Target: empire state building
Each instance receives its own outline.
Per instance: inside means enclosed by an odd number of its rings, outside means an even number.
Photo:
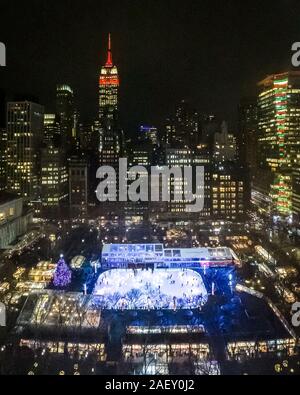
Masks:
[[[108,54],[106,64],[101,69],[99,84],[99,162],[101,166],[112,166],[116,171],[119,167],[119,159],[122,155],[123,141],[123,132],[120,126],[119,121],[118,107],[119,89],[120,84],[119,81],[118,69],[113,63],[111,44],[111,37],[109,34]],[[114,196],[109,196],[109,202],[113,201]],[[112,212],[113,210],[110,206],[109,210]],[[102,206],[107,209],[107,205]]]
[[[119,83],[118,69],[113,63],[111,44],[111,35],[109,35],[108,52],[106,64],[102,67],[100,75],[99,84],[99,145],[100,165],[116,166],[120,157],[122,141],[122,131],[119,125],[118,109]]]
[[[105,117],[109,118],[113,118],[115,113],[118,109],[118,104],[119,86],[120,86],[118,73],[118,69],[113,63],[112,51],[111,44],[111,35],[109,35],[109,39],[107,60],[106,64],[102,67],[99,82],[99,115],[100,121]]]

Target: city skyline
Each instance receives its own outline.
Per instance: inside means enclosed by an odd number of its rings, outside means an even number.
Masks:
[[[300,5],[293,0],[240,2],[236,0],[216,1],[168,0],[62,1],[31,0],[17,5],[15,0],[7,0],[0,16],[0,43],[7,53],[7,64],[0,71],[0,375],[102,375],[106,389],[116,385],[109,376],[137,376],[137,387],[150,376],[155,377],[152,384],[167,389],[168,381],[155,376],[258,375],[300,375],[300,30],[299,25]],[[186,380],[169,381],[175,388]],[[120,388],[126,383],[119,379]]]
[[[90,2],[96,12],[92,15],[87,13],[83,5],[71,6],[68,1],[60,3],[60,11],[53,5],[32,3],[31,12],[24,10],[22,5],[5,5],[3,15],[12,16],[12,9],[16,18],[23,12],[27,21],[26,27],[21,23],[12,32],[9,28],[9,17],[1,21],[2,39],[7,47],[7,61],[10,67],[1,70],[2,88],[10,98],[19,94],[34,95],[52,113],[55,94],[54,85],[61,83],[67,83],[74,88],[83,119],[92,121],[97,113],[97,82],[95,77],[106,59],[107,35],[110,31],[113,37],[115,62],[119,69],[122,88],[120,92],[121,116],[125,131],[131,134],[136,131],[139,123],[161,124],[166,116],[173,112],[175,102],[185,98],[191,102],[203,113],[213,113],[229,121],[231,128],[236,129],[237,121],[236,110],[241,97],[256,94],[256,83],[268,74],[278,73],[290,69],[292,43],[297,41],[296,3],[292,0],[281,0],[272,6],[274,22],[262,17],[268,10],[268,1],[260,5],[261,12],[255,14],[255,4],[249,6],[232,1],[216,6],[204,1],[199,5],[191,1],[182,7],[182,17],[175,14],[177,3],[164,2],[159,6],[147,1],[142,13],[135,2],[117,2],[107,7],[102,4]],[[276,41],[272,38],[276,32],[276,17],[286,34]],[[31,40],[37,38],[35,44],[31,47]],[[160,86],[160,94],[155,90],[155,86]],[[101,18],[102,11],[107,17]],[[79,14],[84,16],[78,21]],[[25,28],[26,34],[21,35]],[[46,34],[48,28],[51,34]]]

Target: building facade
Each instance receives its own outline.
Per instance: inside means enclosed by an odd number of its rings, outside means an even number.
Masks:
[[[228,128],[226,122],[223,122],[221,128],[221,133],[215,133],[214,140],[213,159],[214,163],[221,164],[228,161],[235,161],[237,154],[237,148],[236,139],[234,135],[228,132]]]
[[[44,108],[38,104],[26,101],[24,102],[9,102],[7,106],[7,182],[8,190],[21,196],[28,201],[33,201],[39,198],[40,194],[40,155],[43,136],[44,124]]]
[[[287,217],[292,215],[293,211],[293,175],[299,166],[300,134],[300,72],[296,71],[283,73],[269,76],[259,83],[260,92],[258,100],[258,138],[259,168],[257,174],[257,184],[259,184],[261,177],[261,172],[268,172],[272,181],[270,185],[266,185],[265,189],[272,199],[272,213]]]
[[[6,190],[7,186],[7,133],[5,128],[0,128],[0,192]]]
[[[42,150],[41,169],[41,195],[43,208],[52,209],[57,209],[64,202],[66,202],[68,195],[68,175],[66,159],[66,153],[62,148],[58,148],[51,144]]]
[[[88,163],[86,159],[87,158],[74,156],[69,159],[69,199],[70,211],[72,216],[84,217],[87,213],[88,207]]]
[[[293,170],[292,177],[293,181],[292,198],[292,207],[294,219],[299,225],[300,219],[300,166]]]
[[[119,78],[118,71],[117,67],[113,63],[112,51],[111,40],[111,35],[109,35],[108,53],[107,60],[106,64],[101,68],[99,83],[99,117],[101,120],[104,116],[107,117],[114,117],[114,112],[118,110],[119,94],[119,89],[120,83]]]
[[[124,137],[123,139],[123,132],[120,127],[119,120],[119,92],[120,82],[117,68],[113,63],[111,40],[111,36],[109,35],[108,53],[106,63],[101,69],[99,81],[99,162],[100,166],[112,166],[118,174],[119,164],[119,160],[122,154]],[[106,215],[110,212],[114,216],[119,213],[121,208],[120,205],[115,203],[113,196],[108,196],[109,203],[101,203],[100,209],[103,215]],[[117,183],[117,191],[119,190],[119,186]]]
[[[113,63],[111,44],[111,37],[109,34],[109,42],[107,62],[101,69],[99,84],[99,113],[100,143],[99,147],[100,161],[100,165],[116,165],[120,156],[121,150],[121,139],[118,121],[119,86],[120,85],[117,67]]]
[[[191,185],[188,185],[187,181],[182,177],[171,177],[169,188],[170,196],[170,201],[167,205],[167,212],[170,217],[178,218],[186,218],[190,217],[195,219],[198,218],[208,219],[210,215],[211,173],[210,158],[205,145],[199,145],[196,149],[182,148],[166,148],[166,164],[171,168],[180,168],[183,175],[184,167],[191,167],[193,172]],[[184,198],[176,201],[176,191],[185,191],[186,195],[192,193],[198,201],[199,200],[204,197],[204,207],[199,213],[188,213],[186,210],[186,206],[194,203]],[[203,168],[204,172],[204,183],[202,192],[198,192],[196,188],[196,167]]]
[[[61,142],[66,148],[67,152],[72,151],[76,144],[76,126],[75,124],[76,120],[75,115],[74,96],[74,92],[72,88],[65,84],[57,85],[56,92],[56,112],[60,126],[61,130]]]
[[[249,166],[251,175],[254,175],[257,167],[257,162],[258,158],[257,154],[258,138],[257,124],[258,120],[257,98],[249,98],[242,100],[239,106],[238,120],[239,124],[238,142],[238,156],[240,163]]]
[[[129,150],[128,149],[129,168],[136,166],[141,166],[147,170],[145,171],[141,171],[139,174],[139,179],[145,179],[148,184],[148,191],[150,188],[148,176],[152,163],[153,146],[151,145],[151,141],[147,139],[147,141],[139,141],[136,143],[128,146]],[[136,202],[127,201],[124,206],[125,219],[125,223],[129,225],[133,223],[138,224],[148,219],[150,207],[151,205],[149,201],[145,202],[140,201]],[[128,174],[128,178],[130,183],[135,180],[131,180],[130,174]]]
[[[62,142],[61,128],[60,124],[58,120],[58,116],[55,114],[45,114],[44,117],[44,138],[43,140],[45,144],[53,144],[62,145],[63,141]]]
[[[211,212],[213,219],[217,220],[234,221],[242,220],[246,214],[247,204],[249,200],[247,189],[247,183],[245,177],[245,173],[242,168],[237,168],[237,167],[224,164],[214,169],[211,178]]]
[[[33,219],[33,215],[32,212],[26,212],[23,208],[23,199],[12,194],[2,192],[0,195],[0,249],[5,249],[20,236],[26,233]]]
[[[175,111],[175,116],[166,121],[165,129],[167,146],[172,147],[175,145],[179,145],[184,148],[185,147],[193,148],[197,146],[200,141],[200,129],[199,114],[186,100],[182,100],[177,107]]]

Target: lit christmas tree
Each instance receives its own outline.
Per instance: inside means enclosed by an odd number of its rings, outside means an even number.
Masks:
[[[59,262],[58,262],[56,270],[54,274],[54,278],[53,283],[55,287],[64,288],[66,287],[71,283],[72,273],[70,269],[66,263],[63,257],[64,256],[61,256]]]

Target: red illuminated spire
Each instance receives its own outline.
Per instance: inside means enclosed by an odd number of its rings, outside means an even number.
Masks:
[[[109,34],[108,52],[108,56],[106,64],[106,67],[112,67],[113,65],[112,57],[111,40],[111,34]]]

